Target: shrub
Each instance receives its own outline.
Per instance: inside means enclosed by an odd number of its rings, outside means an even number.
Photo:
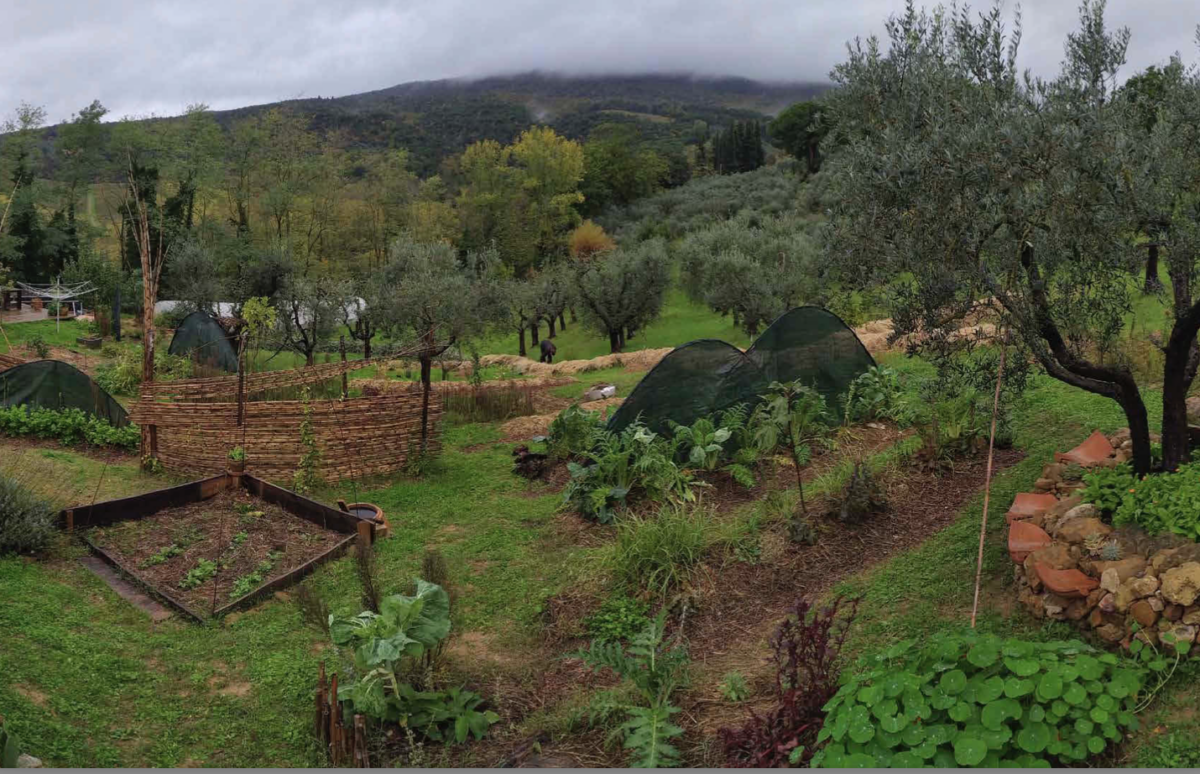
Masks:
[[[626,505],[630,495],[643,496],[653,501],[678,503],[694,501],[694,482],[690,474],[678,467],[673,460],[673,447],[663,438],[635,421],[619,433],[597,432],[594,448],[582,455],[585,463],[568,462],[571,479],[564,491],[564,503],[574,507],[585,516],[603,523],[611,523],[619,510]]]
[[[718,687],[723,697],[728,701],[735,703],[740,703],[750,697],[751,692],[745,678],[740,672],[732,671],[725,675]]]
[[[1117,511],[1126,497],[1139,483],[1130,465],[1126,464],[1110,468],[1098,468],[1082,475],[1082,480],[1085,485],[1079,494],[1083,501],[1091,503],[1103,511],[1111,515]]]
[[[599,609],[584,621],[584,626],[589,636],[594,640],[600,642],[620,642],[631,638],[643,630],[649,622],[648,614],[650,606],[648,602],[623,595],[618,595],[606,600]]]
[[[41,335],[36,335],[29,339],[26,345],[28,349],[33,350],[39,359],[48,359],[51,353],[49,345]]]
[[[761,716],[751,708],[748,722],[740,729],[721,729],[720,735],[729,765],[737,767],[772,768],[802,763],[810,757],[825,714],[824,707],[838,690],[842,647],[857,611],[857,600],[838,599],[816,612],[804,598],[797,601],[791,614],[780,625],[770,642],[776,674],[775,688],[776,706]]]
[[[598,412],[584,410],[576,404],[563,410],[551,423],[546,441],[548,454],[559,459],[569,459],[579,457],[591,451],[599,434],[605,431]]]
[[[854,463],[850,476],[831,510],[831,515],[843,523],[850,524],[860,523],[875,515],[887,510],[888,504],[885,493],[868,466],[859,461]]]
[[[0,718],[0,768],[18,768],[18,762],[21,755],[21,742],[14,732],[8,729],[5,725],[2,718]]]
[[[0,473],[0,555],[16,552],[33,552],[42,548],[48,541],[53,531],[55,515],[49,505],[39,499],[21,483]]]
[[[1081,492],[1084,499],[1111,514],[1113,525],[1134,524],[1152,535],[1170,531],[1194,541],[1200,540],[1200,462],[1179,466],[1177,472],[1156,474],[1138,480],[1128,465],[1089,473],[1084,476],[1085,487]]]
[[[617,643],[593,641],[589,649],[573,654],[594,670],[609,669],[634,687],[642,705],[622,707],[629,719],[614,732],[625,736],[624,747],[634,752],[633,766],[640,768],[674,767],[679,761],[678,751],[669,740],[682,736],[682,729],[671,722],[671,716],[679,712],[679,708],[671,704],[674,692],[687,684],[688,653],[681,645],[664,643],[665,615],[664,610],[636,636],[627,650]]]
[[[713,522],[700,512],[675,505],[665,507],[652,517],[631,517],[618,524],[618,535],[613,557],[614,573],[618,581],[631,590],[644,589],[660,594],[664,594],[683,585],[688,579],[693,568],[700,562],[711,543],[708,533]]]
[[[140,430],[133,424],[118,428],[102,419],[85,413],[78,409],[53,410],[44,408],[36,408],[29,410],[24,406],[12,406],[7,408],[0,408],[0,434],[17,437],[30,435],[45,439],[55,438],[65,445],[73,445],[83,442],[98,446],[112,446],[128,449],[137,448],[140,440]]]
[[[465,742],[470,734],[480,740],[491,725],[500,719],[495,713],[482,708],[482,697],[461,688],[439,690],[422,679],[425,673],[423,657],[446,639],[450,630],[450,604],[448,594],[439,586],[417,579],[414,595],[392,595],[383,599],[378,613],[369,610],[352,617],[330,616],[330,631],[333,644],[352,649],[356,679],[341,684],[337,699],[352,703],[354,712],[416,730],[433,740]]]
[[[94,380],[110,394],[135,396],[142,379],[142,351],[135,347],[118,349],[115,359],[98,367]],[[172,356],[165,347],[155,350],[155,377],[164,380],[170,380],[190,378],[193,373],[193,362],[183,356]]]
[[[715,469],[723,454],[723,445],[730,439],[731,431],[726,428],[720,428],[709,418],[701,417],[690,427],[669,421],[673,436],[673,445],[676,451],[676,458],[681,458],[688,466],[711,471]]]
[[[1144,681],[1144,671],[1078,641],[1032,642],[971,633],[903,642],[866,661],[867,668],[847,681],[825,708],[828,717],[818,739],[829,743],[813,757],[813,766],[835,767],[1000,766],[1066,765],[1086,760],[1122,739],[1123,730],[1137,727],[1134,712]]]
[[[905,425],[911,418],[911,411],[904,398],[898,375],[892,368],[873,366],[850,383],[845,399],[845,417],[847,422],[867,421],[883,419]]]
[[[296,587],[293,593],[293,599],[303,622],[328,637],[330,633],[329,628],[330,612],[328,604],[324,599],[309,582],[303,582]]]

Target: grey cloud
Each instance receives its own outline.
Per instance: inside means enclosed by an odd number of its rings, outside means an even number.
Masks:
[[[0,80],[0,113],[7,115],[21,99],[45,105],[52,121],[62,120],[93,99],[100,99],[114,114],[175,114],[194,101],[225,108],[303,96],[335,96],[391,86],[405,81],[518,72],[535,69],[580,73],[667,71],[715,75],[730,74],[770,80],[823,80],[843,55],[847,40],[881,33],[885,16],[903,10],[902,0],[616,0],[583,3],[575,0],[293,0],[284,3],[257,0],[21,0],[0,29],[0,50],[5,51],[5,75]],[[1128,25],[1133,31],[1127,74],[1181,51],[1188,60],[1195,58],[1194,30],[1200,16],[1194,0],[1112,0],[1108,15],[1113,26]],[[1066,33],[1075,28],[1074,0],[1034,0],[1023,5],[1022,65],[1047,76],[1056,72]]]

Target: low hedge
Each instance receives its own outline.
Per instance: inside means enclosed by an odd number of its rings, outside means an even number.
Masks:
[[[132,424],[118,428],[104,420],[77,409],[54,410],[43,408],[28,409],[24,406],[0,408],[0,434],[16,437],[29,436],[57,439],[65,445],[75,445],[83,442],[98,446],[109,446],[132,450],[138,447],[140,439],[140,429]]]
[[[55,513],[48,504],[42,501],[16,480],[0,474],[0,556],[10,553],[32,553],[42,548],[50,538],[54,528]]]

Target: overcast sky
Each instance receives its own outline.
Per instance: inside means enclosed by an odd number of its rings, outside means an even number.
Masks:
[[[22,99],[45,106],[51,122],[63,120],[94,99],[100,99],[116,117],[129,114],[174,114],[196,101],[221,109],[298,97],[339,96],[417,80],[510,73],[535,69],[583,73],[663,71],[742,76],[774,80],[823,80],[842,57],[846,40],[881,32],[887,14],[902,11],[903,0],[469,0],[16,0],[8,9],[1,27],[0,114],[7,117]],[[1188,62],[1197,59],[1193,38],[1200,11],[1197,0],[1109,0],[1109,20],[1115,25],[1128,25],[1133,32],[1127,73],[1182,52]],[[1047,76],[1056,72],[1066,33],[1076,25],[1076,0],[1027,0],[1022,6],[1025,27],[1021,64]]]

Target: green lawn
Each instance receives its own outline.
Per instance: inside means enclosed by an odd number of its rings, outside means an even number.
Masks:
[[[695,339],[712,338],[720,339],[742,348],[748,347],[751,341],[729,318],[717,316],[705,306],[688,299],[681,289],[674,287],[668,292],[661,315],[643,331],[637,333],[626,345],[626,351],[670,347],[674,347]],[[557,350],[555,361],[589,359],[611,353],[607,338],[586,327],[582,322],[572,324],[568,314],[568,328],[553,339]],[[477,344],[482,354],[518,354],[518,340],[515,333],[489,336]],[[536,360],[539,354],[526,338],[528,356]],[[542,336],[547,332],[542,325]]]

